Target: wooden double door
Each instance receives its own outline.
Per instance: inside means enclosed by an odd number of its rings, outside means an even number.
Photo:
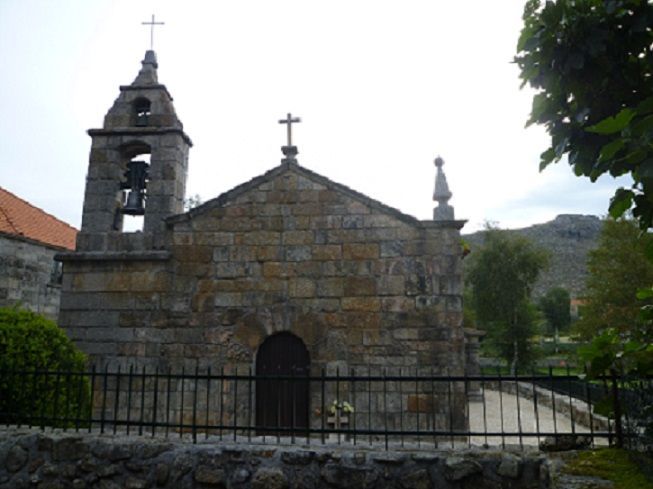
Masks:
[[[308,351],[300,338],[290,333],[282,332],[268,337],[261,345],[257,354],[256,363],[256,421],[257,431],[259,435],[268,434],[291,435],[295,431],[300,431],[308,427],[309,417],[309,383],[308,378],[310,366],[310,359]]]

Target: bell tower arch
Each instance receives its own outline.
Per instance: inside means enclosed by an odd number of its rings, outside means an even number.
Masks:
[[[126,215],[143,216],[143,237],[137,241],[145,248],[157,247],[165,230],[164,218],[182,212],[188,165],[188,153],[192,143],[175,112],[171,96],[166,87],[158,82],[157,70],[158,64],[154,51],[148,49],[136,79],[131,84],[120,87],[120,94],[105,116],[102,128],[88,130],[92,140],[86,184],[81,231],[78,236],[77,251],[119,251],[126,241],[123,229],[123,220]]]

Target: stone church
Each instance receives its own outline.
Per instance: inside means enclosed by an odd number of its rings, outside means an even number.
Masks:
[[[455,220],[441,160],[436,160],[437,174],[434,199],[438,201],[433,220],[419,220],[299,165],[296,146],[284,146],[282,163],[186,213],[183,206],[191,140],[175,112],[170,93],[157,79],[157,60],[154,51],[147,51],[136,79],[124,87],[105,117],[103,127],[87,131],[92,139],[86,185],[82,224],[75,251],[58,255],[64,266],[60,324],[96,365],[145,366],[149,369],[236,369],[262,374],[273,372],[310,374],[364,369],[423,369],[441,374],[459,375],[472,370],[473,343],[466,343],[462,322],[462,252],[459,233],[465,221]],[[123,232],[124,215],[144,215],[143,231]],[[291,407],[311,417],[308,405]],[[457,388],[456,406],[463,402],[464,395]],[[457,415],[461,426],[467,423],[462,414]],[[449,415],[444,407],[437,410],[444,417]],[[404,399],[397,410],[408,404]]]

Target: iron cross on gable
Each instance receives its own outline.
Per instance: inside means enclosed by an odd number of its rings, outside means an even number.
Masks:
[[[281,124],[287,124],[287,145],[288,147],[292,146],[292,124],[301,122],[301,119],[298,117],[293,118],[290,113],[288,113],[286,119],[282,119],[278,121]]]
[[[150,50],[153,50],[153,38],[154,26],[157,25],[163,25],[166,23],[162,22],[155,22],[155,16],[156,15],[152,14],[152,18],[150,22],[142,22],[142,25],[149,25],[151,30],[150,37],[151,44],[150,46]]]

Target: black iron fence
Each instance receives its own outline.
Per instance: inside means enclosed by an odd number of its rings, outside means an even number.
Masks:
[[[269,443],[338,444],[424,447],[488,445],[537,445],[549,437],[549,442],[570,437],[594,444],[621,444],[639,434],[637,423],[628,418],[629,406],[651,397],[651,381],[636,382],[610,377],[590,381],[575,375],[463,376],[440,375],[426,369],[351,368],[346,371],[325,370],[287,375],[254,375],[251,370],[225,369],[215,372],[210,369],[173,372],[131,367],[111,369],[105,367],[82,372],[38,370],[0,371],[0,424],[13,425],[171,437],[212,439]]]

